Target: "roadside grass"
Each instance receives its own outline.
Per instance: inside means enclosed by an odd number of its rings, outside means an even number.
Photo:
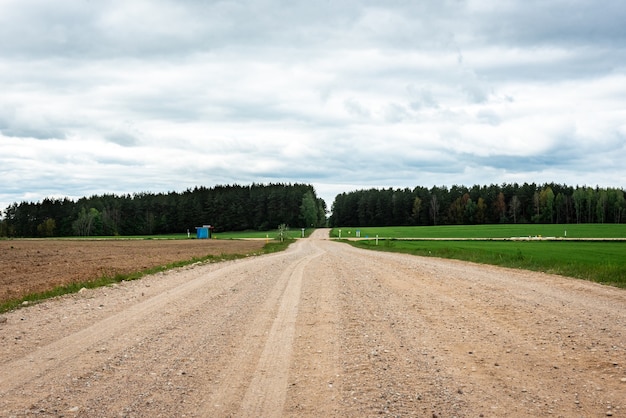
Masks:
[[[179,240],[196,239],[195,231],[190,231],[189,238],[186,233],[180,234],[152,235],[113,236],[94,236],[80,237],[76,236],[68,237],[55,237],[55,239],[80,240]],[[278,231],[275,229],[266,231],[250,230],[230,232],[221,232],[212,234],[212,239],[264,239],[273,240],[278,238]],[[298,228],[287,230],[286,239],[296,239],[302,237],[302,230]],[[316,229],[312,228],[307,228],[305,231],[305,237],[307,237]]]
[[[293,241],[292,239],[287,239],[283,242],[277,241],[270,241],[258,252],[246,254],[232,254],[210,255],[203,257],[197,257],[187,260],[183,260],[130,273],[119,273],[112,275],[105,275],[95,279],[80,282],[76,282],[56,287],[47,291],[29,294],[21,298],[10,300],[0,303],[0,313],[7,312],[25,306],[38,303],[47,299],[67,294],[76,293],[83,288],[91,289],[110,285],[124,281],[130,281],[139,279],[145,276],[198,263],[212,263],[238,259],[265,254],[273,253],[285,250]]]
[[[331,229],[331,237],[337,238],[341,229],[341,238],[354,238],[359,230],[361,238],[373,238],[377,235],[381,238],[503,238],[536,236],[549,237],[588,238],[626,238],[626,224],[494,224],[492,225],[461,225],[427,226],[360,228],[356,227],[336,228]]]
[[[264,231],[250,230],[245,230],[247,231],[225,232],[214,233],[213,237],[217,239],[270,239],[268,240],[277,239],[279,231],[275,230]],[[302,238],[302,229],[289,229],[286,233],[286,238],[292,239]],[[307,228],[305,231],[305,237],[307,237],[315,230],[312,228]]]
[[[479,263],[550,273],[587,280],[618,287],[626,288],[626,242],[538,241],[420,241],[380,239],[377,246],[375,240],[347,241],[352,245],[362,248],[385,251],[401,252],[415,255],[456,259]]]

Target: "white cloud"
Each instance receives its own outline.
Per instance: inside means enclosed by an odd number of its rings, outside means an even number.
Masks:
[[[274,181],[309,182],[329,201],[338,193],[366,187],[402,187],[518,181],[624,186],[626,84],[625,5],[617,0],[605,2],[602,7],[588,0],[544,2],[458,0],[414,2],[392,1],[377,5],[357,0],[335,3],[257,1],[253,2],[143,1],[72,1],[55,5],[39,0],[4,0],[0,20],[0,173],[6,181],[0,192],[0,210],[14,201],[64,195],[76,197],[95,193],[180,190],[197,185]]]

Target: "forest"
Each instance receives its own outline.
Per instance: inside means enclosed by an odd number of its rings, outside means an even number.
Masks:
[[[0,221],[0,236],[16,237],[111,236],[148,235],[195,232],[195,227],[208,224],[213,226],[215,231],[266,230],[276,229],[281,223],[293,228],[326,226],[327,207],[323,199],[317,197],[314,187],[306,184],[253,184],[248,186],[236,185],[202,186],[180,192],[156,193],[147,192],[122,195],[109,194],[81,198],[77,200],[48,198],[36,203],[28,202],[14,203],[6,208]],[[561,185],[557,184],[514,183],[501,185],[447,186],[358,190],[335,196],[329,221],[330,226],[382,226],[484,224],[507,223],[624,223],[626,219],[626,199],[624,189]]]
[[[427,188],[418,186],[413,189],[378,189],[360,190],[338,195],[331,206],[330,226],[383,226],[481,224],[510,223],[623,223],[626,219],[626,202],[624,190],[615,188],[575,187],[551,183],[542,185],[524,183],[520,184],[508,184],[483,186],[475,185],[471,187],[460,186]]]
[[[224,185],[212,187],[196,187],[183,192],[155,193],[147,192],[123,195],[108,194],[81,198],[75,201],[68,198],[58,199],[48,198],[36,203],[27,202],[15,203],[7,207],[0,222],[0,236],[15,237],[113,236],[145,235],[183,233],[189,230],[194,234],[197,226],[212,225],[215,232],[244,230],[248,229],[265,230],[276,229],[281,223],[293,228],[323,226],[326,222],[327,208],[323,199],[317,197],[313,186],[305,184],[253,184],[249,186],[233,185]]]

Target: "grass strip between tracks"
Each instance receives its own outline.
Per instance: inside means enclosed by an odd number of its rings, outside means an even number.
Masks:
[[[145,276],[198,263],[212,263],[239,259],[259,255],[277,252],[285,250],[294,240],[288,239],[283,242],[275,241],[268,242],[260,251],[249,254],[232,254],[210,255],[203,257],[195,257],[191,259],[178,261],[163,265],[153,267],[136,272],[126,273],[118,273],[114,275],[106,275],[95,279],[78,282],[74,282],[64,285],[55,287],[47,291],[29,294],[21,298],[10,300],[0,303],[0,314],[8,311],[40,302],[47,299],[67,294],[76,293],[83,288],[91,289],[106,286],[124,281],[130,281],[139,279]]]

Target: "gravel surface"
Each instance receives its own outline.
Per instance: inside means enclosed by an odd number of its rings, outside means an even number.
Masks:
[[[528,417],[546,416],[565,417],[626,416],[626,291],[557,276],[452,261],[362,250],[328,240],[328,230],[318,230],[311,238],[300,240],[285,252],[217,264],[196,265],[105,288],[84,291],[0,315],[0,417],[112,417],[306,416]]]

